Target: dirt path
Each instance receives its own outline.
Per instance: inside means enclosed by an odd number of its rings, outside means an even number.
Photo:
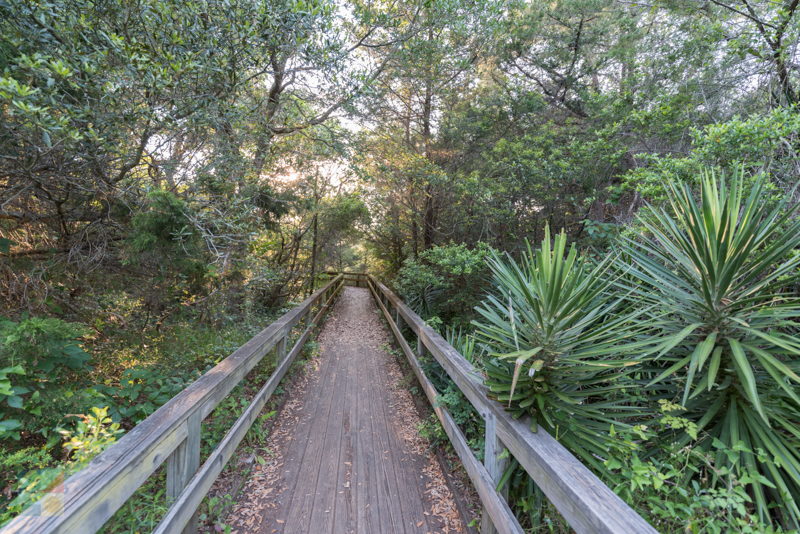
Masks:
[[[463,523],[437,460],[417,431],[420,420],[411,396],[400,384],[402,376],[394,357],[386,352],[390,339],[367,289],[345,287],[319,338],[321,349],[313,370],[279,415],[268,445],[273,454],[269,462],[257,470],[245,487],[227,523],[238,533],[364,534],[464,532]]]

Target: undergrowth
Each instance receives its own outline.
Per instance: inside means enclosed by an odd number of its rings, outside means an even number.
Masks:
[[[0,322],[0,401],[4,401],[0,410],[0,524],[7,522],[48,490],[85,465],[96,455],[244,343],[285,310],[270,315],[254,314],[221,324],[211,325],[197,321],[190,315],[176,317],[158,327],[136,331],[112,326],[99,330],[57,319],[22,318]],[[147,481],[107,524],[106,531],[116,533],[147,531],[153,528],[166,510],[165,479],[162,468]],[[229,394],[203,424],[202,457],[207,457],[275,367],[272,358],[267,356],[234,391]],[[275,413],[266,411],[245,440],[245,446],[253,449],[263,440],[258,429]],[[219,508],[219,499],[205,503],[199,515],[212,523],[217,520],[214,509]]]

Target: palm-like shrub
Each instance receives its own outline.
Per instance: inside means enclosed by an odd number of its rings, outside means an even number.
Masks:
[[[594,265],[577,253],[574,244],[567,252],[567,241],[564,232],[556,236],[552,245],[548,230],[539,250],[533,252],[529,246],[520,263],[509,257],[494,256],[490,263],[493,279],[493,292],[476,310],[482,318],[474,322],[476,339],[487,347],[489,354],[484,364],[487,384],[498,400],[508,403],[509,409],[517,415],[527,414],[585,461],[599,468],[603,465],[600,459],[615,442],[609,435],[611,425],[620,423],[636,411],[633,391],[626,391],[631,383],[627,377],[636,361],[623,357],[640,346],[635,340],[639,328],[634,319],[645,310],[620,314],[623,301],[611,293],[615,277],[610,274],[610,260]]]
[[[800,381],[800,341],[796,336],[800,328],[800,301],[787,289],[797,281],[800,256],[791,254],[800,246],[800,223],[785,202],[770,202],[763,177],[746,186],[740,173],[727,182],[710,174],[703,177],[699,201],[688,186],[669,185],[666,209],[649,209],[640,219],[649,236],[626,241],[624,248],[631,265],[625,265],[635,282],[628,287],[648,311],[657,346],[647,357],[652,396],[681,401],[704,436],[697,445],[716,457],[716,472],[708,473],[713,483],[728,484],[735,479],[747,485],[762,519],[777,516],[796,529],[800,521],[800,400],[796,386]]]

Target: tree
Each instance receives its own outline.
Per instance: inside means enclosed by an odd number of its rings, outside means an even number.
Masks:
[[[380,120],[378,131],[368,142],[375,157],[371,163],[379,165],[370,171],[376,180],[386,180],[388,189],[403,191],[402,199],[398,200],[406,214],[395,218],[407,220],[411,255],[415,256],[433,246],[440,237],[440,217],[447,196],[446,157],[436,145],[436,136],[443,111],[463,96],[495,30],[490,22],[501,12],[502,2],[457,2],[438,0],[424,4],[420,13],[417,31],[408,38],[387,64],[387,72],[378,85],[379,93],[365,104],[365,112],[374,121]],[[405,256],[405,251],[399,250],[399,257],[392,263],[397,267]],[[376,168],[392,169],[392,173],[375,173]],[[380,154],[392,154],[381,161]]]

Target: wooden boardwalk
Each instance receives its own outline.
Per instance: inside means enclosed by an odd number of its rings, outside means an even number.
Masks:
[[[349,534],[354,533],[461,533],[472,529],[470,517],[481,512],[481,533],[524,534],[504,495],[496,489],[508,451],[578,534],[657,534],[656,530],[625,503],[591,471],[544,430],[532,431],[530,420],[513,418],[488,394],[473,365],[373,275],[335,272],[332,280],[268,326],[140,423],[84,467],[0,529],[3,534],[86,534],[98,531],[160,467],[166,470],[166,492],[171,503],[153,533],[196,532],[196,511],[216,484],[215,495],[237,494],[235,505],[226,522],[234,534],[261,533]],[[332,306],[336,305],[320,336],[321,353],[291,385],[266,442],[259,444],[268,460],[255,465],[256,453],[237,457],[241,465],[254,465],[239,493],[241,479],[224,480],[218,476],[232,457],[270,398]],[[428,442],[419,435],[420,418],[406,378],[388,349],[391,338],[399,346],[472,484],[472,488],[460,477],[448,477],[458,489],[456,499]],[[203,421],[268,353],[276,354],[276,368],[211,453],[200,463]],[[479,461],[427,376],[417,354],[424,352],[436,360],[485,421],[484,463]],[[476,492],[483,510],[479,512],[476,501],[468,498],[463,515],[456,504]],[[397,325],[401,320],[417,342],[414,350]],[[343,286],[368,284],[369,291]],[[384,317],[394,337],[390,337],[380,318]],[[302,324],[302,335],[288,343]]]
[[[386,352],[390,338],[379,318],[378,311],[367,289],[346,287],[321,333],[319,367],[304,388],[294,413],[281,413],[275,428],[285,430],[285,442],[276,445],[276,476],[271,480],[251,481],[244,493],[252,502],[240,503],[234,515],[247,515],[247,521],[233,522],[239,532],[331,534],[361,533],[365,534],[455,532],[463,530],[461,517],[453,518],[456,508],[438,463],[418,441],[417,426],[419,419],[410,396],[402,388],[394,357]]]

